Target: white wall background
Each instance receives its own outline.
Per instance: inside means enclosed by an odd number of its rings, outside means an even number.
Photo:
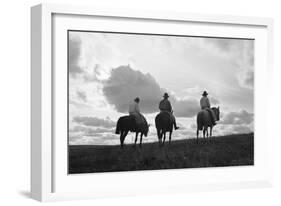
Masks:
[[[0,146],[0,197],[1,205],[35,205],[39,203],[29,198],[30,148],[30,45],[30,6],[40,3],[40,1],[32,0],[10,0],[1,2],[1,6],[0,19],[1,23],[0,42],[0,93],[1,97],[0,106]],[[101,1],[95,0],[55,0],[47,2],[60,3],[67,3],[97,6],[97,5],[109,7],[122,8],[132,8],[144,10],[175,11],[198,13],[272,17],[275,21],[275,29],[274,33],[275,39],[274,57],[275,61],[275,94],[276,108],[280,108],[281,103],[280,99],[281,77],[279,57],[281,53],[281,15],[279,1],[269,0],[210,0],[212,1],[195,0],[191,1],[187,0],[130,0],[105,0]],[[233,191],[221,191],[198,193],[156,196],[133,197],[109,199],[90,200],[79,202],[60,202],[51,204],[72,205],[82,204],[87,205],[182,205],[225,205],[229,206],[236,205],[281,205],[281,183],[280,179],[281,169],[281,133],[278,129],[278,124],[280,120],[276,117],[273,121],[272,129],[276,130],[275,145],[275,165],[276,187],[269,189],[257,189]],[[281,114],[280,110],[277,115]]]

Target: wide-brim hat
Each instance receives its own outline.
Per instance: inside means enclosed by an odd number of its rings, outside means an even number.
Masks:
[[[203,96],[207,96],[208,95],[207,91],[204,91],[202,95]]]
[[[169,97],[168,93],[164,93],[163,97]]]

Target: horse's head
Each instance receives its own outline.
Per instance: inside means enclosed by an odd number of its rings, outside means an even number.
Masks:
[[[219,106],[217,107],[213,107],[212,109],[214,112],[216,116],[217,121],[221,120],[220,119],[220,107]]]

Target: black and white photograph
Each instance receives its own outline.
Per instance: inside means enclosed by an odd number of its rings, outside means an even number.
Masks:
[[[254,165],[254,47],[255,39],[161,34],[108,32],[104,31],[91,31],[67,30],[68,52],[68,174],[174,169]]]

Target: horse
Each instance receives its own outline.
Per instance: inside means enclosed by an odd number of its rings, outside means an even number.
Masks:
[[[140,142],[139,146],[142,147],[142,138],[144,134],[146,138],[149,130],[149,126],[151,125],[148,125],[146,119],[143,117],[145,121],[144,122],[142,126],[138,126],[136,125],[136,121],[134,116],[129,115],[127,116],[123,116],[119,118],[117,122],[115,134],[120,134],[120,145],[122,149],[124,145],[124,142],[125,138],[130,130],[130,132],[134,132],[136,133],[135,140],[135,147],[136,145],[139,132],[140,134]]]
[[[171,142],[171,138],[173,130],[173,122],[170,116],[171,115],[166,112],[160,112],[155,118],[155,123],[157,131],[158,140],[159,144],[159,147],[161,147],[161,145],[164,145],[166,137],[166,132],[169,132],[169,145]],[[163,140],[162,142],[162,138],[163,136]]]
[[[213,122],[212,124],[211,114],[206,110],[201,110],[197,115],[197,133],[196,131],[197,137],[197,144],[198,142],[198,138],[200,129],[201,130],[203,130],[203,136],[205,140],[205,133],[208,138],[208,127],[210,127],[210,138],[212,135],[212,130],[214,126]],[[219,121],[220,119],[220,111],[219,107],[212,107],[211,110],[215,113],[216,119],[216,121]]]

